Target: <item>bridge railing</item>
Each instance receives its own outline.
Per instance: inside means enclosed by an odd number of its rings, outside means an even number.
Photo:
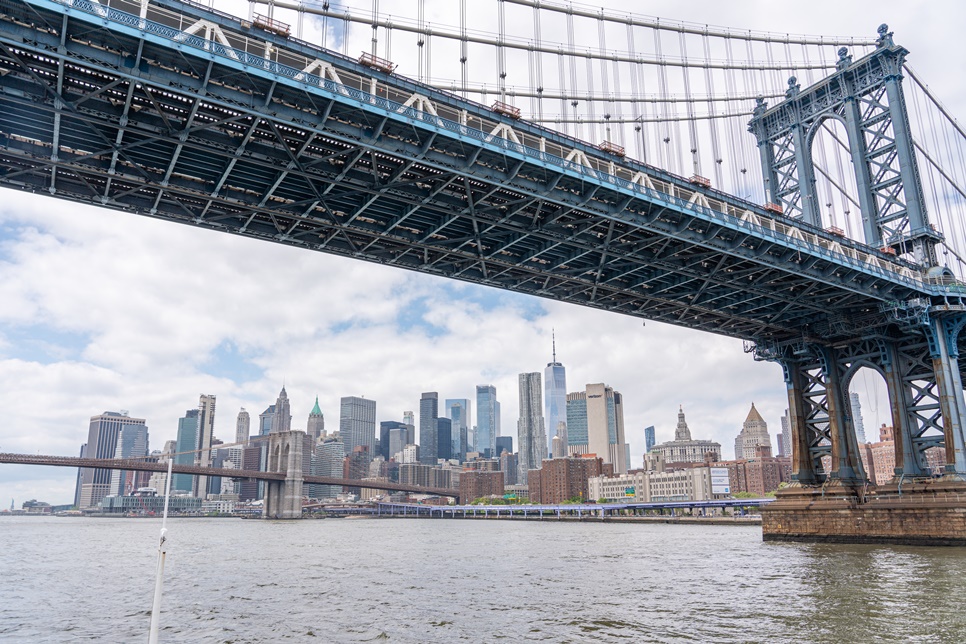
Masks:
[[[55,2],[153,35],[174,43],[228,59],[244,66],[259,69],[307,86],[320,89],[389,113],[393,113],[486,145],[495,146],[533,160],[613,186],[619,190],[663,202],[739,230],[744,230],[811,254],[818,254],[869,273],[876,273],[889,279],[901,278],[919,289],[926,285],[921,272],[913,265],[870,248],[862,249],[857,242],[825,232],[812,231],[805,225],[791,220],[779,221],[752,204],[741,207],[727,201],[714,199],[713,193],[684,187],[673,182],[636,174],[630,179],[617,175],[618,168],[630,175],[630,170],[599,159],[592,161],[607,167],[606,171],[520,143],[415,108],[265,57],[167,25],[88,0],[50,0]],[[237,18],[222,14],[232,20]]]

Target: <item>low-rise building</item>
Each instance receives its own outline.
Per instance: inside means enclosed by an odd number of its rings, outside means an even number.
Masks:
[[[588,481],[591,477],[613,474],[614,466],[593,454],[587,454],[576,457],[543,460],[541,468],[528,471],[528,482],[529,498],[532,503],[547,504],[558,504],[572,499],[587,500],[597,498],[589,496]]]
[[[141,495],[136,495],[130,496],[109,496],[102,499],[99,510],[106,514],[145,514],[162,515],[166,499],[162,496],[145,494]],[[170,496],[168,505],[169,513],[174,514],[199,514],[202,509],[202,501],[199,497],[189,496]]]
[[[464,470],[459,479],[460,502],[465,505],[477,499],[492,496],[502,496],[504,492],[504,477],[502,472],[498,471],[474,470]]]
[[[689,501],[701,501],[728,498],[732,492],[728,483],[728,470],[722,467],[707,467],[703,466],[662,472],[636,470],[623,475],[593,477],[587,482],[591,500],[603,499],[608,502],[624,501],[642,503]]]

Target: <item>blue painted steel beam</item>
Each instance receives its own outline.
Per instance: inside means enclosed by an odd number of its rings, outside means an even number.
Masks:
[[[0,24],[0,184],[173,221],[483,284],[758,341],[787,342],[803,337],[860,334],[887,323],[879,311],[886,302],[938,297],[945,291],[908,273],[904,274],[836,252],[838,246],[888,264],[890,257],[802,225],[809,242],[738,217],[743,211],[768,222],[763,209],[717,192],[701,190],[670,174],[627,162],[678,195],[700,193],[731,212],[726,213],[528,148],[336,83],[245,53],[231,53],[221,45],[78,0],[0,0],[6,18]],[[416,91],[440,102],[440,109],[461,110],[600,158],[602,152],[536,126],[512,121],[485,108],[396,77],[381,75],[333,53],[259,33],[279,46],[279,60],[296,51],[338,66],[340,75],[374,76],[384,92],[399,96]],[[232,34],[246,30],[237,19],[169,0],[152,5],[182,12],[186,25],[203,16]],[[830,313],[856,321],[852,326],[830,323]],[[57,120],[62,123],[56,150],[51,136]],[[67,69],[62,87],[57,80],[57,69]]]

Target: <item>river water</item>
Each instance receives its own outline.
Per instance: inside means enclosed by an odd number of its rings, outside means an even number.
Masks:
[[[334,519],[294,522],[269,522],[228,519],[169,520],[169,546],[162,609],[162,642],[519,642],[966,642],[966,549],[762,543],[759,527],[405,519]],[[159,520],[0,517],[0,642],[146,642],[153,592]]]

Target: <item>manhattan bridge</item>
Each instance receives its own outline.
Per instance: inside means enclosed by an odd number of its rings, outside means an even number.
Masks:
[[[258,0],[233,5],[236,15],[184,0],[0,0],[0,184],[6,187],[602,309],[742,339],[754,359],[778,362],[785,375],[793,437],[793,473],[804,495],[835,490],[850,508],[917,491],[935,501],[923,452],[941,446],[947,461],[944,492],[957,497],[966,466],[961,330],[966,326],[966,204],[965,131],[905,59],[909,53],[885,24],[865,38],[812,37],[707,27],[552,0],[409,2],[405,16],[381,12],[379,0],[355,3]],[[871,501],[847,401],[850,381],[864,367],[885,378],[896,437],[896,480]]]

